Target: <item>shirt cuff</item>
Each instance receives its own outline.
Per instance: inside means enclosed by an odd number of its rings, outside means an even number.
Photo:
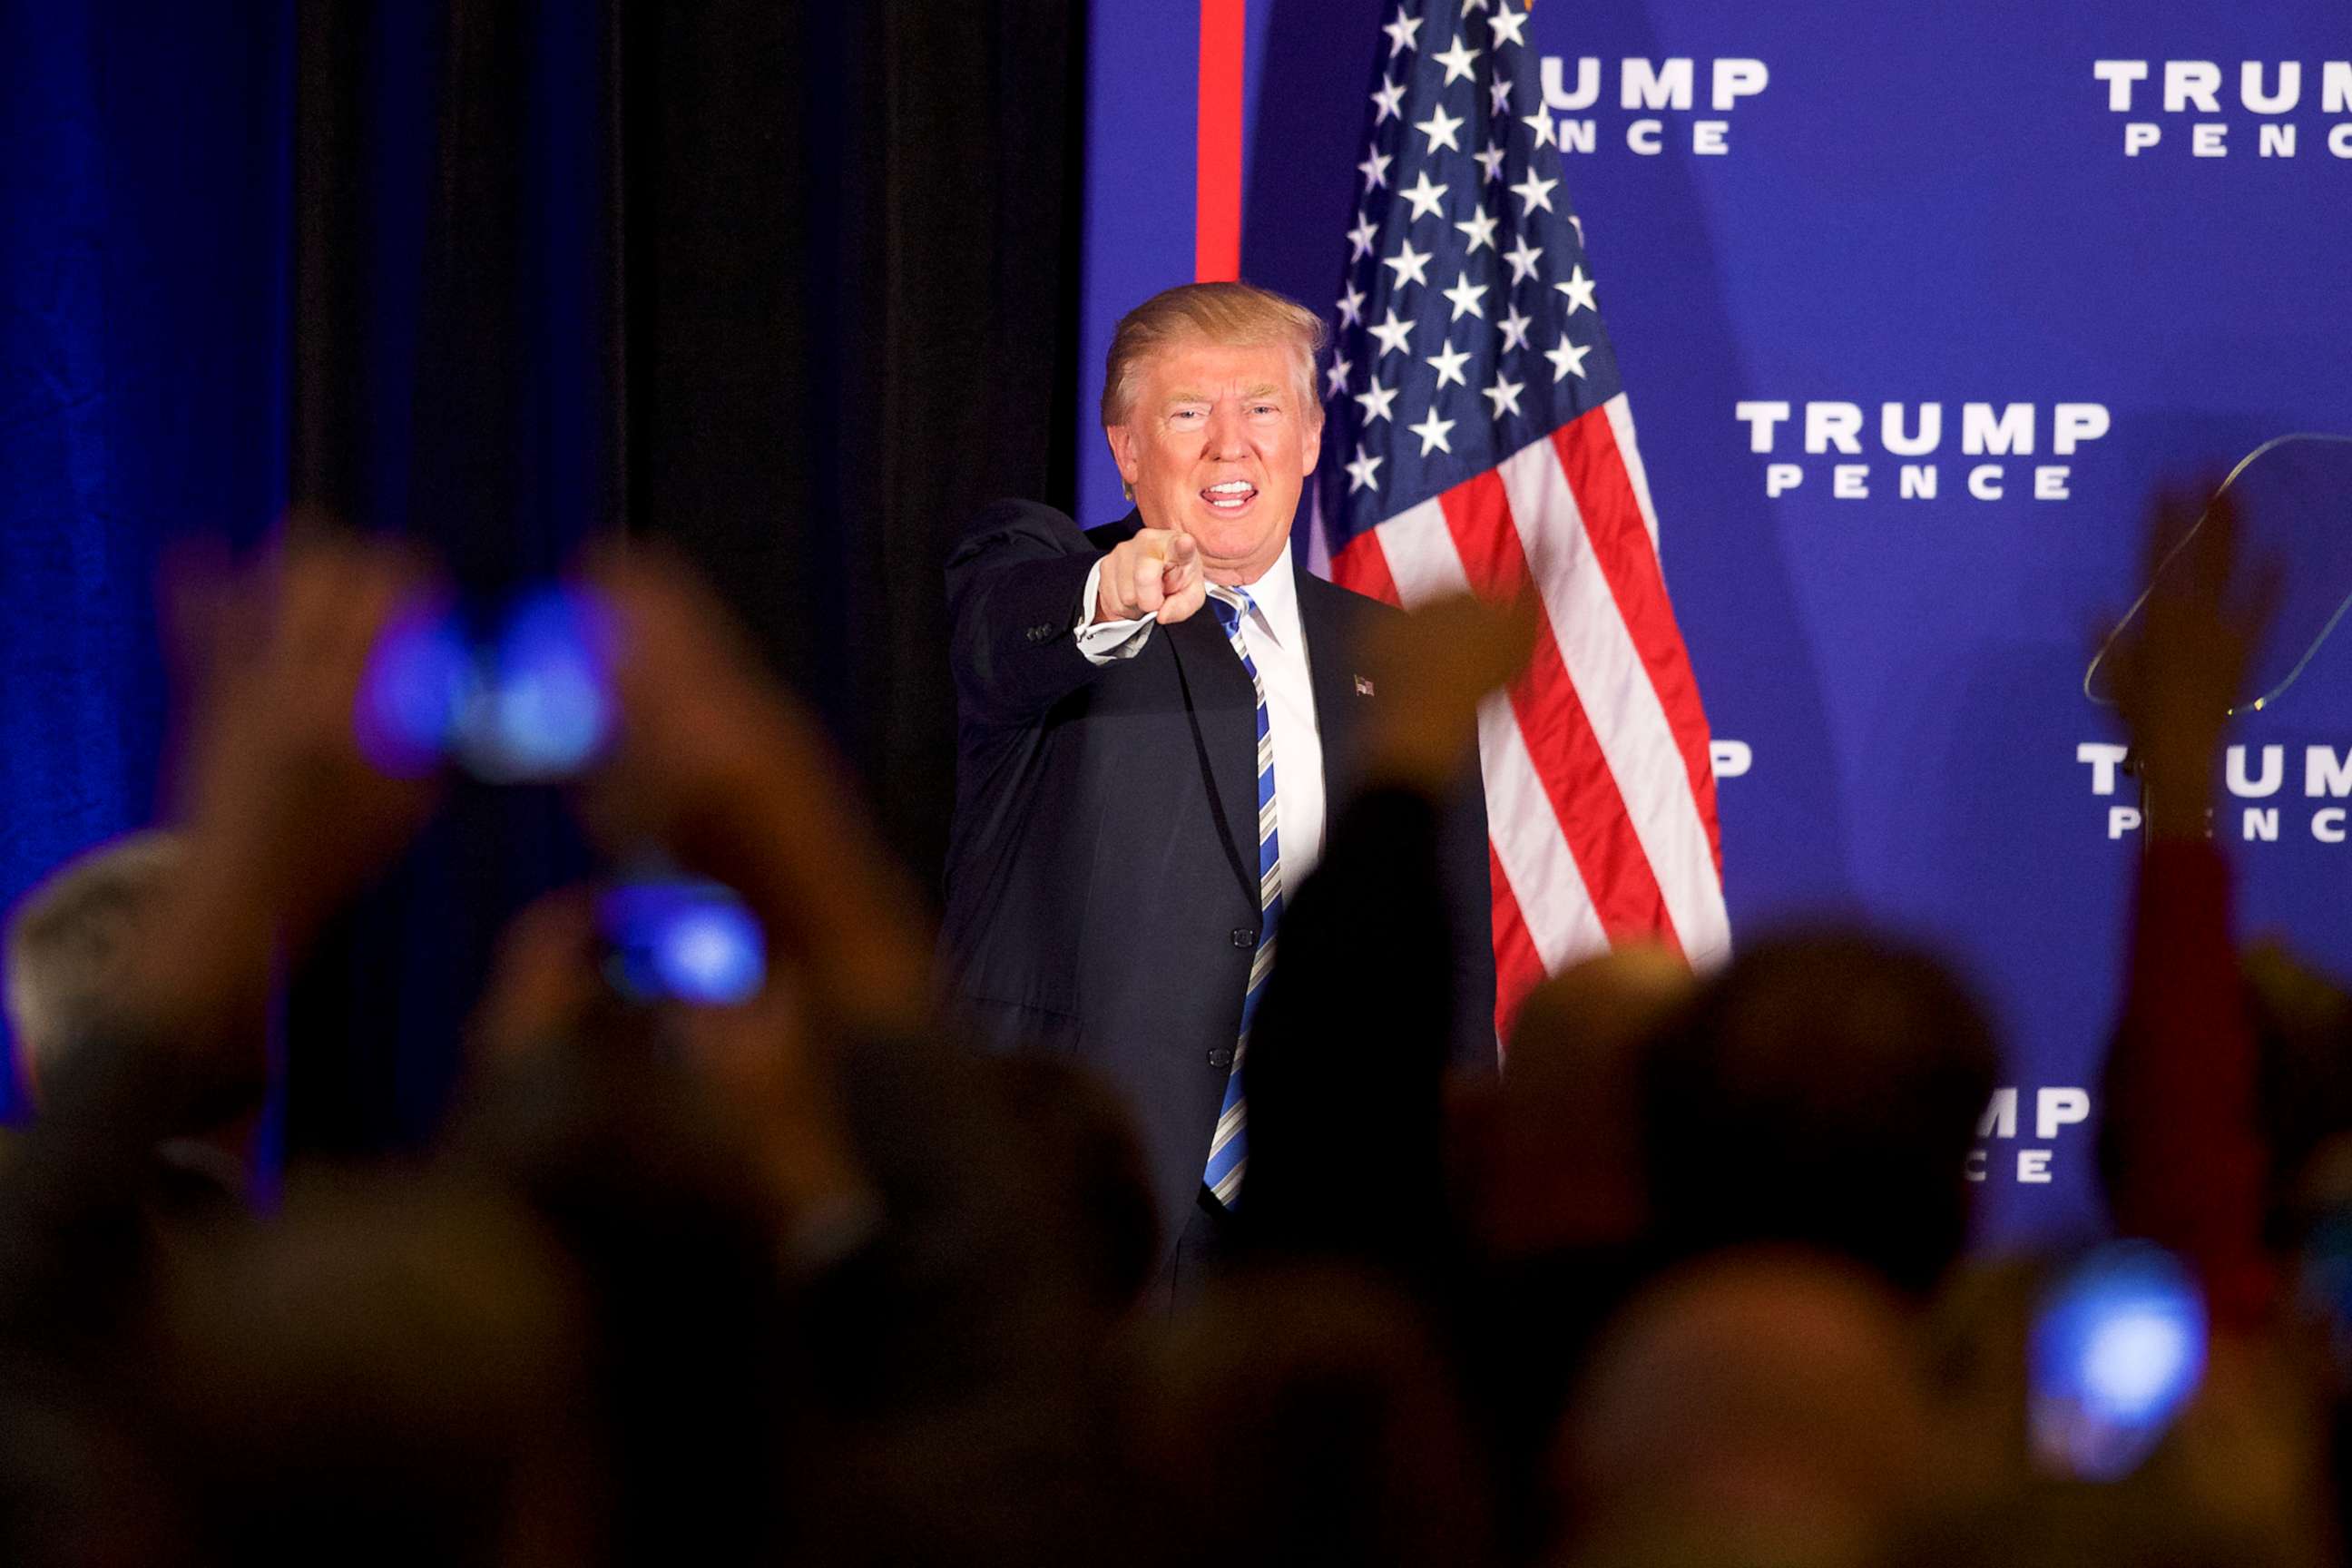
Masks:
[[[1146,646],[1157,616],[1097,622],[1093,617],[1097,597],[1102,563],[1098,561],[1088,574],[1073,628],[1079,651],[1089,662],[1098,666],[1136,656]]]

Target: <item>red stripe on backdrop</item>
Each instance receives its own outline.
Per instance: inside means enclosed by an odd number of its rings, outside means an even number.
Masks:
[[[1196,281],[1234,280],[1240,275],[1242,210],[1244,92],[1246,0],[1201,0],[1196,140]]]
[[[1518,1012],[1529,993],[1545,979],[1545,968],[1525,922],[1524,915],[1497,854],[1490,842],[1490,882],[1492,889],[1493,941],[1496,969],[1496,1001],[1495,1019],[1498,1038],[1507,1042]]]
[[[1366,531],[1330,559],[1330,580],[1342,586],[1393,605],[1402,605],[1401,597],[1376,531]]]
[[[1660,566],[1604,409],[1596,406],[1554,433],[1553,443],[1584,520],[1587,536],[1668,721],[1708,835],[1718,877],[1722,862],[1707,725],[1697,688],[1663,581]]]
[[[1627,935],[1653,936],[1679,949],[1680,941],[1614,775],[1569,675],[1548,611],[1540,609],[1535,652],[1528,669],[1509,691],[1514,716],[1602,927],[1613,940]],[[1527,562],[1499,470],[1486,470],[1442,495],[1442,509],[1473,591],[1489,601],[1508,603],[1532,591]],[[1528,889],[1525,896],[1542,897],[1543,889]]]

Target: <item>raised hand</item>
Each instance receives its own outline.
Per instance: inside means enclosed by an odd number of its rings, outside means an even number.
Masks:
[[[247,574],[187,564],[173,584],[169,605],[191,709],[180,784],[194,858],[206,872],[216,868],[237,883],[236,894],[298,926],[344,900],[404,847],[427,815],[436,795],[431,782],[387,778],[363,760],[353,726],[356,698],[376,639],[425,575],[415,560],[398,545],[360,536],[321,531],[293,542]]]
[[[2215,758],[2231,708],[2241,700],[2248,661],[2270,618],[2279,584],[2274,562],[2250,568],[2242,558],[2241,520],[2226,492],[2207,506],[2202,525],[2196,525],[2199,491],[2161,494],[2151,513],[2147,542],[2148,595],[2138,617],[2109,653],[2115,695],[2159,820],[2150,825],[2166,832],[2202,833],[2204,808],[2210,805]]]
[[[616,676],[623,715],[619,746],[590,787],[586,805],[591,824],[617,845],[650,838],[662,844],[677,860],[738,889],[766,925],[775,960],[799,964],[817,998],[854,1022],[882,1029],[916,1028],[927,1015],[929,942],[911,884],[860,803],[859,792],[812,716],[765,675],[723,605],[682,566],[648,551],[607,558],[594,574],[616,613],[622,647]]]
[[[1465,595],[1432,602],[1402,617],[1383,616],[1360,653],[1377,679],[1381,700],[1369,735],[1368,767],[1402,784],[1434,792],[1447,787],[1460,769],[1475,733],[1479,700],[1515,678],[1525,668],[1533,647],[1538,615],[1532,596],[1504,608]]]
[[[1095,616],[1100,621],[1125,620],[1155,615],[1160,624],[1175,624],[1200,611],[1205,600],[1205,579],[1198,542],[1190,533],[1178,530],[1144,529],[1115,548],[1105,560],[1100,572]]]

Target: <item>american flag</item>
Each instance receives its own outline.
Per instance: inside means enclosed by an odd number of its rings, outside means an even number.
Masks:
[[[1489,812],[1499,1025],[1547,973],[1630,937],[1666,942],[1701,966],[1724,957],[1729,945],[1707,721],[1660,572],[1656,516],[1577,218],[1571,214],[1524,12],[1507,0],[1404,0],[1384,28],[1331,360],[1325,372],[1326,430],[1317,500],[1331,576],[1342,584],[1404,606],[1463,591],[1509,602],[1533,583],[1544,614],[1532,668],[1481,711],[1480,745]]]

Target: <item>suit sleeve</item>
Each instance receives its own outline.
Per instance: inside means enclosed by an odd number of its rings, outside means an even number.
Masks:
[[[946,571],[950,622],[950,658],[959,696],[968,716],[1001,722],[1017,722],[1041,714],[1062,698],[1097,678],[1102,668],[1081,652],[1073,631],[1086,581],[1099,555],[1067,516],[1034,503],[1006,500],[986,508],[951,552]]]

